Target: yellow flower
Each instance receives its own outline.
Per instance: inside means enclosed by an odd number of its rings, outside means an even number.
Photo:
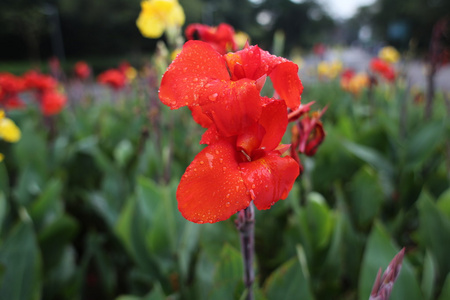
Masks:
[[[331,62],[321,61],[318,65],[317,70],[319,77],[326,77],[330,79],[333,79],[338,76],[342,69],[342,63],[339,61],[335,61]]]
[[[0,110],[0,138],[8,142],[16,142],[20,139],[21,135],[20,129],[19,129],[11,119],[5,117],[5,114],[3,110]]]
[[[378,54],[379,58],[389,63],[395,63],[400,59],[400,55],[399,53],[394,47],[390,46],[386,46],[381,49]]]
[[[136,24],[143,36],[149,38],[159,38],[168,27],[179,27],[185,23],[185,17],[183,9],[177,0],[145,0],[141,2],[141,11],[137,20]]]
[[[239,31],[234,34],[234,39],[238,48],[239,49],[243,49],[247,42],[251,43],[250,42],[250,38],[248,34],[244,32],[240,31]]]
[[[364,88],[368,87],[370,81],[368,76],[364,73],[360,73],[351,78],[351,79],[348,85],[348,91],[357,96],[361,91]]]
[[[137,70],[133,67],[129,66],[131,67],[128,67],[125,71],[125,75],[129,82],[132,82],[137,76]]]
[[[4,158],[4,156],[1,152],[0,154],[0,162],[2,162]]]

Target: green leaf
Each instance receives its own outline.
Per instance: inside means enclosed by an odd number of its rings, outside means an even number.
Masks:
[[[353,176],[350,185],[350,196],[348,199],[350,208],[354,219],[356,219],[358,225],[364,228],[370,226],[373,220],[379,212],[384,199],[384,195],[383,190],[374,171],[369,166],[364,166]]]
[[[330,210],[323,196],[315,192],[313,192],[307,195],[307,200],[305,208],[302,212],[303,217],[306,218],[307,227],[309,231],[309,236],[312,240],[313,247],[317,249],[322,249],[328,245],[332,231],[333,224],[333,220],[331,215]]]
[[[371,148],[353,143],[351,142],[345,141],[342,143],[347,150],[376,169],[377,171],[385,173],[389,178],[394,172],[394,168],[390,162],[376,150]]]
[[[417,204],[419,212],[419,233],[421,245],[426,245],[433,255],[436,260],[440,277],[443,278],[450,270],[450,257],[448,254],[448,245],[450,245],[450,221],[447,216],[441,212],[433,201],[432,197],[425,191],[423,191],[420,196]]]
[[[219,263],[218,262],[214,276],[214,285],[210,299],[235,299],[236,295],[240,295],[243,287],[242,282],[244,271],[242,257],[240,252],[229,245],[225,244],[221,251]]]
[[[4,272],[2,280],[0,283],[0,299],[17,300],[36,300],[41,299],[42,279],[42,265],[34,231],[31,223],[23,223],[21,222],[14,227],[9,235],[0,248],[0,266],[4,266]]]
[[[369,299],[369,296],[379,269],[382,268],[383,272],[393,258],[400,250],[399,248],[394,245],[390,236],[379,222],[376,222],[368,239],[361,267],[358,288],[358,299]],[[423,300],[424,299],[415,275],[414,269],[405,257],[402,264],[402,268],[393,288],[391,295],[391,299]]]
[[[444,142],[444,134],[445,130],[444,123],[440,120],[422,126],[408,141],[406,146],[407,152],[406,154],[407,168],[414,168],[422,165],[425,161],[433,152],[439,144]]]
[[[132,156],[134,151],[132,143],[127,139],[124,139],[115,147],[114,152],[114,158],[120,167],[124,167],[130,159]]]
[[[296,299],[309,300],[314,299],[311,291],[310,284],[302,267],[298,257],[289,260],[282,265],[271,274],[264,285],[264,290],[268,299]]]
[[[9,179],[7,170],[4,162],[0,162],[0,192],[3,192],[5,195],[9,195]]]
[[[424,267],[421,286],[423,292],[426,300],[431,300],[434,292],[436,276],[437,275],[436,266],[434,259],[429,251],[427,251],[425,256],[424,263]]]
[[[62,190],[62,182],[58,179],[52,179],[47,183],[42,192],[36,200],[32,204],[29,210],[30,216],[32,217],[33,221],[39,224],[46,223],[50,222],[62,214],[62,204],[60,201],[60,197]]]
[[[438,300],[446,300],[450,299],[450,275],[449,273],[446,277],[442,290],[439,296]]]
[[[450,188],[441,194],[437,200],[437,206],[441,212],[445,214],[449,219],[450,217]]]
[[[3,230],[3,224],[5,220],[5,218],[8,214],[9,210],[9,206],[7,202],[4,194],[0,191],[0,237]],[[0,240],[1,242],[1,238]]]

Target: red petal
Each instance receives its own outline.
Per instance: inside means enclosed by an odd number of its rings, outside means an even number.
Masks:
[[[266,133],[261,143],[261,147],[269,151],[275,149],[279,144],[286,130],[288,122],[287,113],[287,108],[285,102],[281,100],[271,99],[271,101],[263,105],[261,116],[259,122],[265,129]],[[266,100],[270,98],[268,98],[262,98]]]
[[[281,157],[273,153],[271,153],[255,161],[242,163],[240,165],[243,179],[253,198],[255,206],[259,209],[268,209],[278,200],[286,198],[294,183],[296,178],[299,174],[299,166],[295,160],[289,156]]]
[[[188,106],[201,105],[210,101],[207,97],[203,97],[202,93],[204,86],[213,81],[222,80],[229,80],[230,78],[224,58],[208,44],[200,41],[189,41],[185,43],[181,52],[168,68],[163,76],[160,87],[159,94],[160,99],[164,104],[170,106],[172,110],[184,106]]]
[[[177,192],[178,207],[181,213],[187,220],[198,223],[210,222],[211,223],[226,220],[235,213],[249,206],[251,200],[247,192],[236,158],[236,152],[232,143],[226,140],[221,140],[215,144],[208,146],[197,155],[184,174],[181,179]]]
[[[288,61],[277,65],[272,71],[269,76],[273,84],[273,87],[280,97],[286,101],[287,106],[293,110],[297,109],[299,107],[301,98],[301,94],[303,90],[303,87],[298,75],[298,66],[292,62]]]
[[[261,112],[261,97],[254,81],[246,79],[235,81],[223,81],[211,83],[205,91],[211,101],[210,103],[202,105],[203,112],[211,118],[216,126],[219,133],[226,137],[240,134],[245,128],[250,126],[259,119]]]
[[[191,110],[192,116],[195,122],[202,126],[204,128],[209,128],[213,123],[211,119],[205,114],[203,112],[201,107],[199,106],[190,106],[189,109]]]

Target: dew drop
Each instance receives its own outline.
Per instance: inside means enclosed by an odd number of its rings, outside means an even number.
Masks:
[[[204,222],[205,221],[200,221],[202,220],[198,221],[198,224],[203,224]]]
[[[230,194],[228,194],[227,193],[226,198],[229,198],[230,196]],[[228,201],[227,203],[229,203]]]
[[[209,100],[214,101],[217,99],[218,95],[218,93],[215,93],[208,96]]]
[[[200,161],[200,165],[201,163],[203,166],[204,162],[205,161]]]
[[[252,186],[252,189],[255,189],[256,187],[256,185],[254,183]]]
[[[227,168],[225,167],[223,167],[223,171],[226,171]]]
[[[236,192],[238,192],[240,188],[239,186],[236,186]]]
[[[223,163],[223,159],[221,157],[219,160],[220,163]]]
[[[215,152],[218,156],[219,152],[217,149]]]
[[[225,206],[228,207],[230,207],[230,202],[226,202]]]

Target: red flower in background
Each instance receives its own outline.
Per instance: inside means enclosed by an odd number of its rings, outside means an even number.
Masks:
[[[40,102],[41,110],[45,116],[53,115],[58,113],[63,109],[66,104],[67,100],[66,96],[57,92],[53,90],[51,91],[45,91],[41,96]]]
[[[297,74],[298,67],[286,59],[274,56],[254,46],[223,56],[206,43],[198,41],[191,41],[186,43],[181,52],[168,68],[162,79],[159,96],[162,102],[174,109],[185,106],[190,108],[196,122],[208,129],[200,142],[209,145],[199,153],[183,175],[177,191],[178,207],[183,216],[190,221],[200,223],[222,221],[248,206],[252,200],[258,209],[269,209],[276,201],[286,198],[299,172],[299,167],[295,160],[288,156],[280,157],[290,146],[279,145],[288,123],[287,108],[295,109],[299,107],[302,86]],[[260,92],[266,76],[270,76],[277,94],[283,99],[260,97]]]
[[[15,108],[20,108],[24,106],[24,103],[18,98],[18,94],[24,90],[25,90],[25,83],[23,79],[19,77],[9,73],[0,73],[0,105],[8,109]]]
[[[100,84],[108,85],[109,86],[116,90],[122,89],[125,85],[126,81],[126,78],[124,74],[119,70],[115,69],[109,69],[99,74],[97,79]]]
[[[78,61],[74,66],[74,72],[75,74],[79,79],[83,80],[87,79],[90,75],[91,73],[91,69],[87,63],[83,61]]]
[[[314,112],[311,115],[309,114],[310,106],[314,103],[310,101],[303,111],[301,115],[296,115],[296,119],[302,117],[291,129],[292,142],[291,147],[291,155],[299,164],[301,167],[300,159],[297,153],[303,153],[308,156],[314,156],[318,148],[323,141],[326,134],[324,130],[323,125],[320,119],[325,112],[327,108],[326,106],[322,111],[318,111]]]
[[[58,83],[57,82],[54,78],[48,75],[43,74],[37,71],[31,70],[33,71],[29,71],[23,75],[23,80],[24,78],[26,88],[29,89],[34,89],[40,92],[44,92],[46,90],[52,90],[56,89]]]
[[[369,67],[371,71],[377,74],[379,74],[388,81],[392,82],[393,81],[395,80],[396,76],[395,70],[394,70],[393,66],[388,63],[385,61],[379,58],[373,58],[370,62],[370,63]]]
[[[200,40],[209,44],[218,52],[221,54],[224,54],[230,51],[237,51],[237,45],[234,38],[235,32],[232,26],[224,23],[219,24],[217,27],[213,27],[201,24],[195,23],[197,24],[191,24],[186,27],[185,33],[187,40]]]

